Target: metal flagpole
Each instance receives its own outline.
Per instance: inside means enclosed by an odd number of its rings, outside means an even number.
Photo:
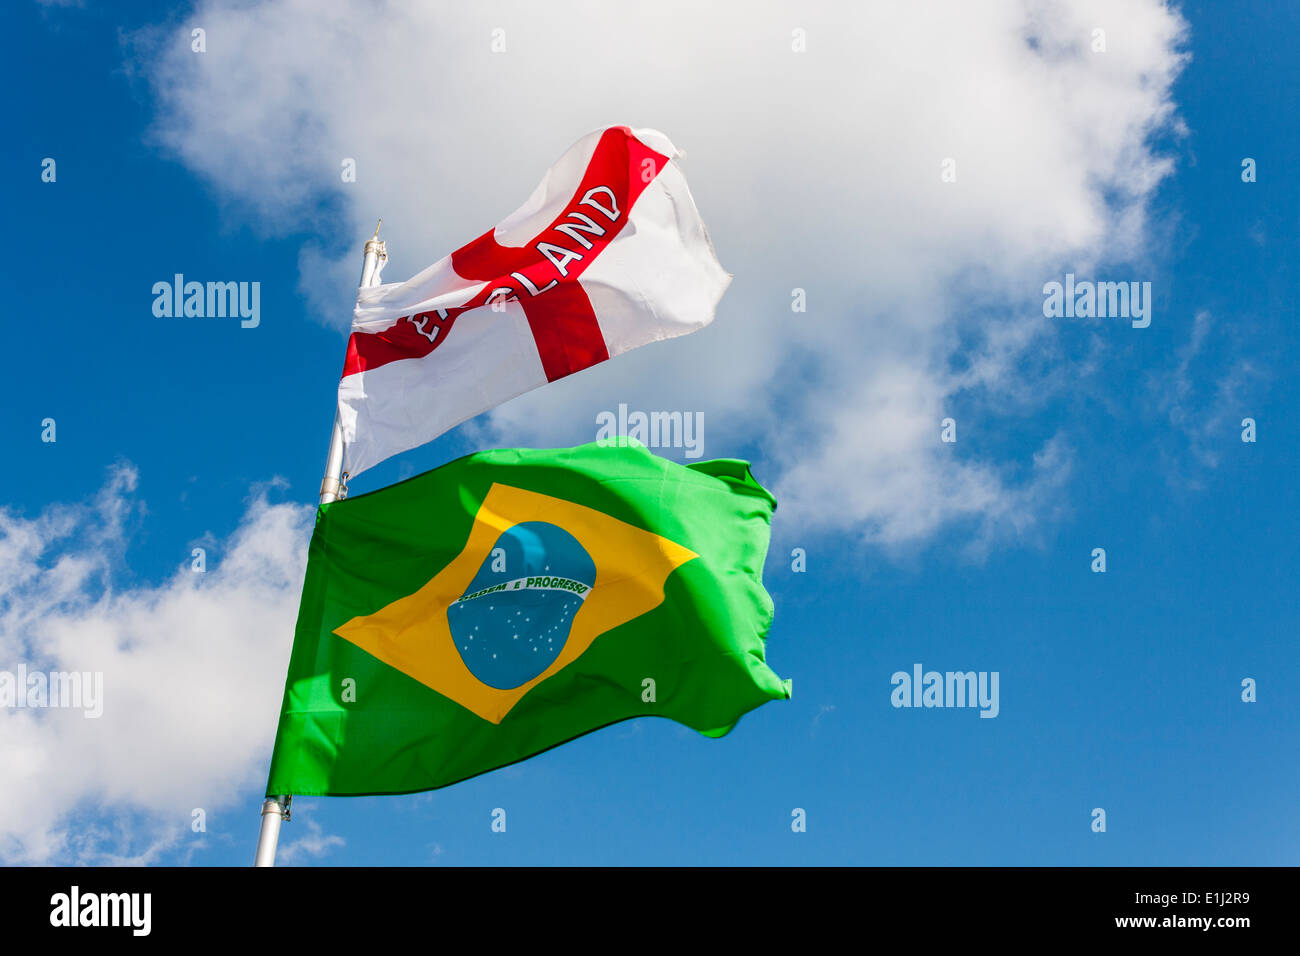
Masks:
[[[255,859],[254,867],[273,867],[281,823],[290,819],[292,795],[284,794],[265,798],[261,812],[261,825]],[[336,409],[325,470],[319,493],[319,506],[346,497],[346,475],[343,471],[343,440],[341,426]],[[387,258],[385,242],[378,238],[383,219],[380,219],[374,234],[365,244],[363,268],[359,286],[365,288],[379,284],[382,270]]]

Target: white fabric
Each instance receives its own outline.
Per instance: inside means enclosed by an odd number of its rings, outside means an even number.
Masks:
[[[524,312],[516,302],[508,302],[502,312],[482,308],[461,316],[446,343],[425,358],[398,361],[342,378],[339,388],[338,408],[345,446],[345,469],[351,477],[393,455],[424,443],[489,408],[547,382]],[[502,395],[506,384],[514,391]],[[437,371],[428,368],[436,358]]]
[[[392,455],[428,442],[469,418],[547,382],[522,306],[511,301],[502,312],[485,306],[460,315],[444,341],[425,357],[401,359],[342,378],[338,401],[345,449],[345,468],[352,477]],[[635,138],[670,160],[636,201],[620,232],[586,268],[578,279],[587,294],[611,357],[640,345],[689,333],[709,323],[730,278],[718,261],[676,159],[678,152],[663,134],[653,130],[633,130]],[[405,282],[360,288],[354,313],[353,332],[382,332],[407,315],[464,305],[487,285],[455,274],[449,255]],[[504,246],[523,247],[558,217],[571,202],[604,129],[585,135],[550,169],[527,202],[495,227],[496,240]]]

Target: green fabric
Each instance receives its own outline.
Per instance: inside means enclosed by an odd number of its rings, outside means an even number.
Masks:
[[[490,451],[471,455],[390,487],[323,506],[318,512],[268,783],[267,794],[358,795],[410,792],[437,788],[510,764],[615,722],[641,716],[666,716],[711,737],[726,734],[743,714],[769,700],[789,698],[791,689],[765,664],[765,641],[774,608],[761,580],[775,500],[750,474],[747,462],[719,459],[682,466],[656,457],[638,445],[590,444],[571,449]],[[476,515],[494,483],[575,503],[666,539],[696,554],[666,575],[661,604],[599,635],[581,655],[525,693],[496,724],[335,634],[335,629],[418,592],[466,549]],[[646,678],[654,680],[655,701],[644,701]],[[599,566],[591,597],[603,586]]]

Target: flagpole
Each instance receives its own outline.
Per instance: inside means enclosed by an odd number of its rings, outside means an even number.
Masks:
[[[274,867],[281,823],[290,819],[291,795],[283,794],[274,797],[266,796],[261,809],[261,825],[254,863],[254,867]],[[336,407],[325,471],[320,488],[318,506],[344,498],[347,492],[343,467],[343,440],[341,424]],[[385,242],[378,238],[383,219],[380,219],[373,236],[365,242],[363,267],[359,287],[366,288],[379,284],[382,270],[387,258]]]

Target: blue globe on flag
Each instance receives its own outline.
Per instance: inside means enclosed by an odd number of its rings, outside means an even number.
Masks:
[[[595,563],[576,538],[559,526],[545,522],[527,522],[513,526],[500,536],[465,592],[447,611],[448,625],[462,660],[471,673],[486,685],[502,690],[521,686],[547,669],[558,657],[568,639],[574,619],[596,579]]]

